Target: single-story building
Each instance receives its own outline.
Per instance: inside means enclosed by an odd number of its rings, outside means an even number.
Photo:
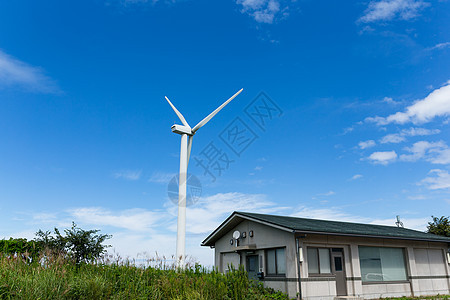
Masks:
[[[450,294],[450,238],[399,227],[311,219],[241,212],[234,212],[202,242],[202,246],[208,246],[215,249],[215,265],[221,273],[229,270],[230,265],[238,266],[243,265],[251,277],[263,281],[264,285],[288,293],[290,297],[300,296],[304,299],[370,298]]]

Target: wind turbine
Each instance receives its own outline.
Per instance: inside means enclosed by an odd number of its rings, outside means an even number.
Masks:
[[[184,267],[185,255],[186,218],[186,185],[187,171],[192,145],[193,137],[197,130],[204,126],[207,123],[222,109],[238,95],[244,90],[241,89],[231,97],[191,129],[191,128],[184,117],[176,108],[166,96],[165,98],[179,118],[183,125],[178,125],[176,124],[171,127],[172,132],[182,135],[181,136],[180,166],[179,173],[179,190],[178,209],[177,232],[176,254],[178,267]]]

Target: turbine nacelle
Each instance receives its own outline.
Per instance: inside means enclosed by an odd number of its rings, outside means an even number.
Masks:
[[[172,132],[179,134],[186,134],[190,136],[193,136],[194,134],[189,126],[186,126],[174,124],[171,128]]]

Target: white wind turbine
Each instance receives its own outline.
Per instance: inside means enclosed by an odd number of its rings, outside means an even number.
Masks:
[[[178,208],[177,231],[177,239],[176,252],[177,262],[179,267],[184,267],[185,255],[186,216],[186,189],[187,169],[192,146],[193,136],[196,132],[199,129],[212,119],[217,113],[238,95],[244,90],[241,89],[195,126],[191,129],[184,117],[175,107],[167,97],[165,98],[180,119],[183,125],[173,125],[171,128],[173,132],[181,135],[180,167],[179,176],[179,191]]]

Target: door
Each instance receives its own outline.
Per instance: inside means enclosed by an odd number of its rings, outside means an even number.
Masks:
[[[249,278],[251,279],[258,280],[257,274],[259,271],[259,256],[257,255],[248,255],[250,256],[246,256],[246,267],[248,275]]]
[[[332,271],[336,278],[336,290],[337,296],[346,296],[347,294],[347,287],[346,282],[345,267],[343,253],[343,249],[341,248],[333,248],[332,251],[331,255],[332,261]]]

